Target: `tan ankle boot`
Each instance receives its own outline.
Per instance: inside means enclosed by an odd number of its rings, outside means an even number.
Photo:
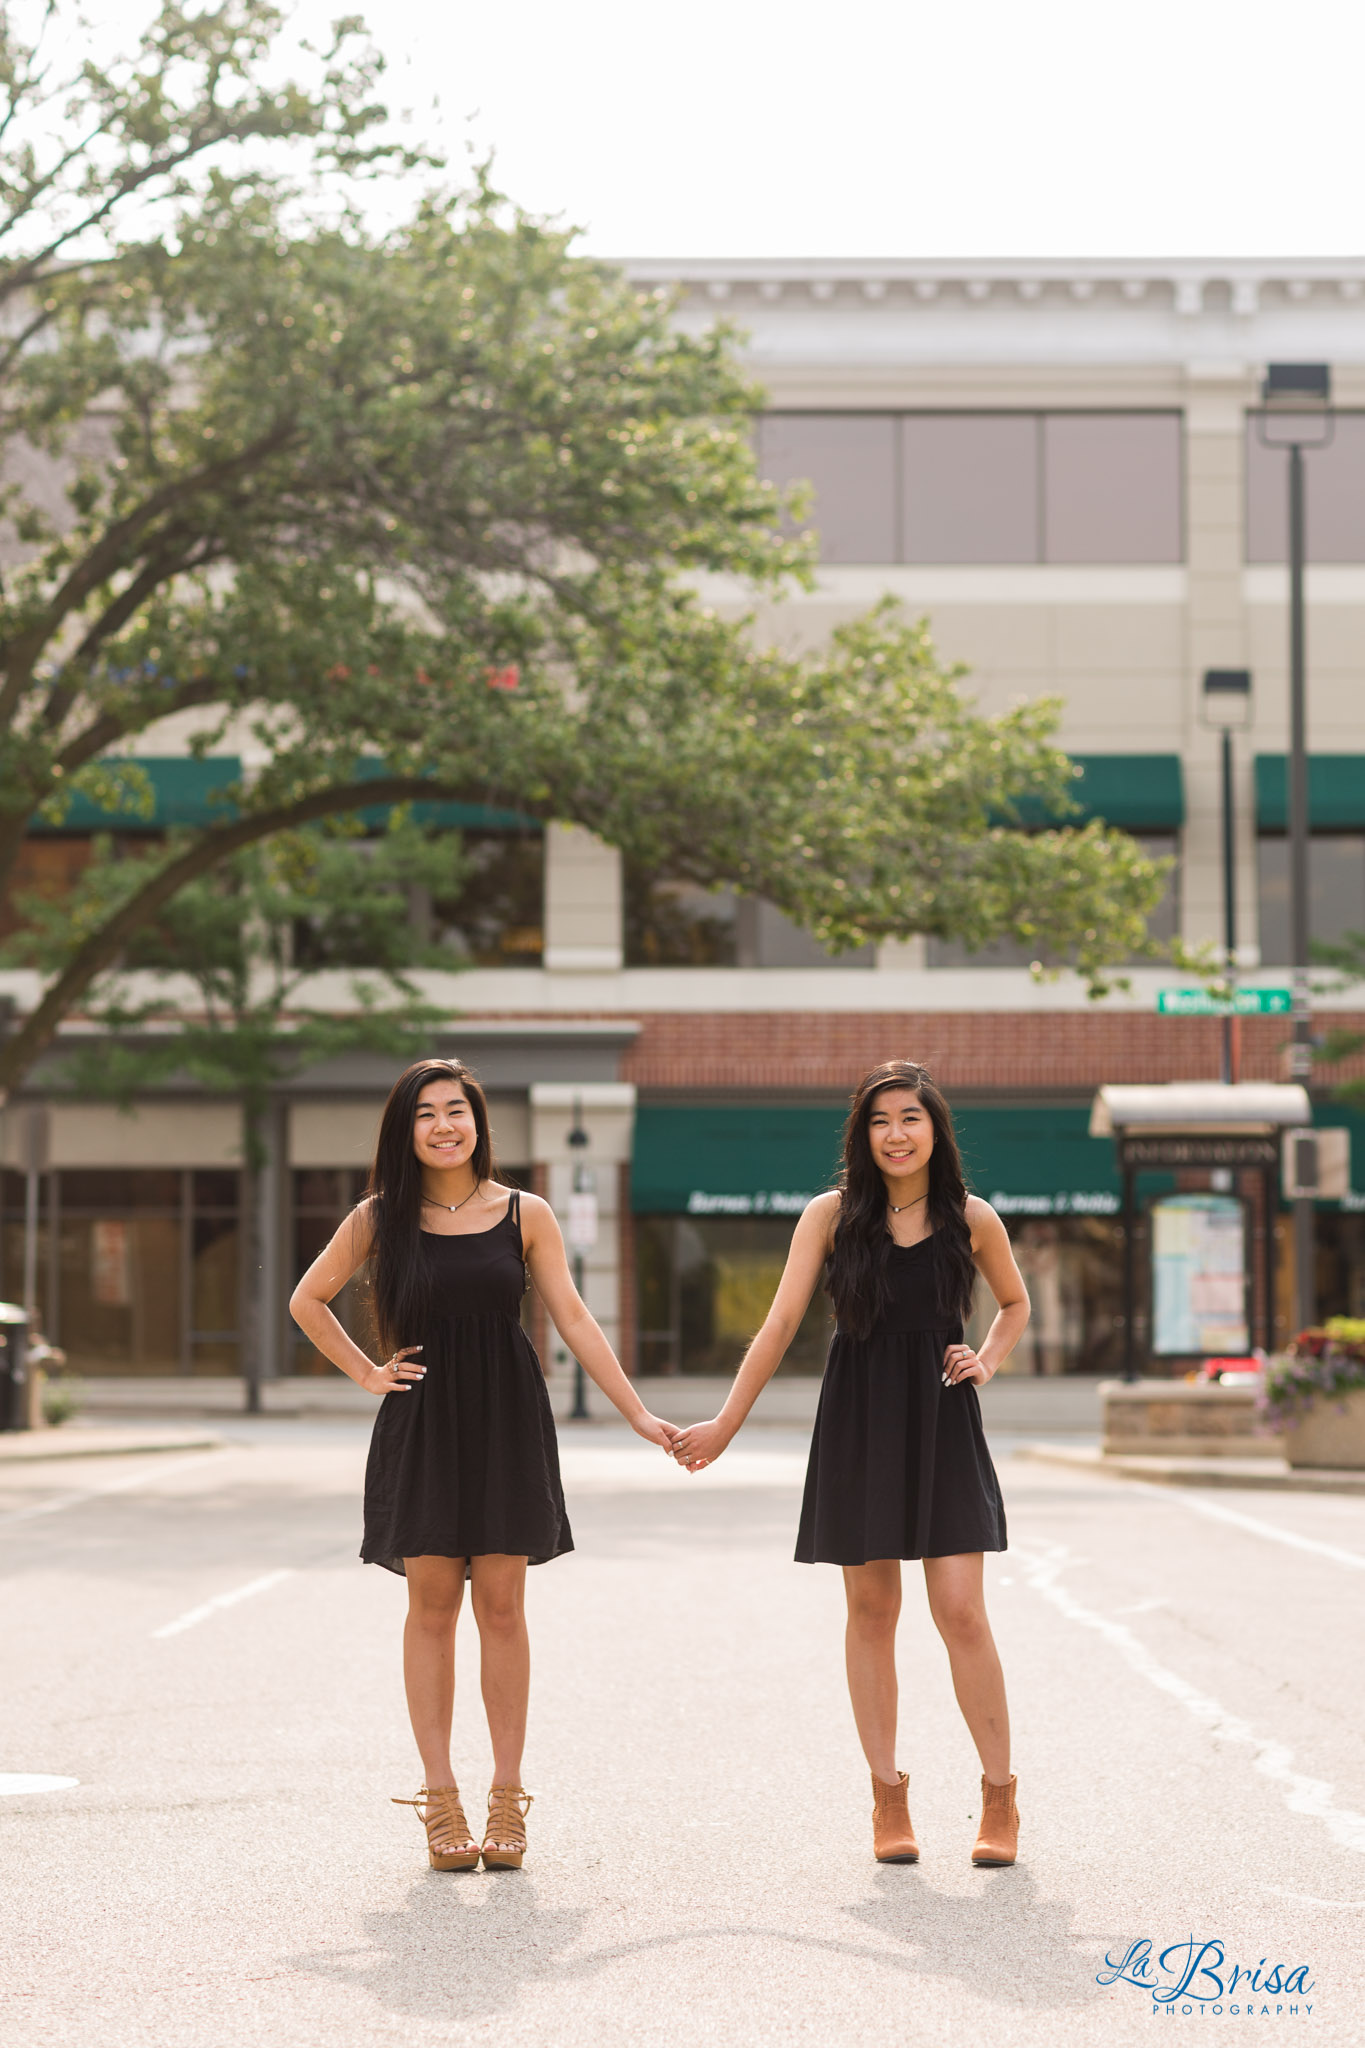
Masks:
[[[982,1811],[977,1840],[972,1853],[972,1864],[980,1866],[1012,1865],[1016,1861],[1019,1823],[1019,1814],[1015,1800],[1017,1778],[1012,1776],[1006,1785],[993,1785],[982,1775]]]
[[[901,1773],[895,1785],[883,1783],[873,1773],[874,1809],[874,1857],[881,1862],[916,1862],[920,1855],[908,1811],[908,1774]]]

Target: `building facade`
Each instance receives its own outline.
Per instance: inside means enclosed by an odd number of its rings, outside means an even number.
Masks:
[[[1059,698],[1062,741],[1082,769],[1078,801],[1175,863],[1156,931],[1221,944],[1223,891],[1218,735],[1203,721],[1205,671],[1251,671],[1250,725],[1236,739],[1235,868],[1239,972],[1252,985],[1288,983],[1286,457],[1265,445],[1256,407],[1267,361],[1330,362],[1335,397],[1331,443],[1308,458],[1308,623],[1314,932],[1325,941],[1365,930],[1365,264],[696,262],[627,264],[639,287],[675,292],[680,324],[735,323],[768,401],[754,434],[768,476],[812,483],[821,559],[815,588],[758,607],[757,632],[805,648],[888,593],[923,617],[985,711],[1024,695]],[[972,1184],[1006,1216],[1036,1304],[1018,1371],[1112,1371],[1122,1350],[1119,1184],[1110,1141],[1088,1136],[1090,1099],[1104,1082],[1218,1078],[1219,1020],[1159,1013],[1157,995],[1180,978],[1147,966],[1098,1003],[1070,975],[1038,983],[1021,953],[912,938],[832,959],[768,905],[628,871],[616,852],[575,827],[536,831],[492,813],[465,820],[487,881],[455,921],[470,967],[426,980],[453,1018],[445,1039],[489,1085],[501,1158],[563,1211],[585,1160],[600,1202],[598,1241],[585,1252],[588,1301],[633,1370],[728,1371],[770,1300],[796,1213],[832,1173],[843,1106],[861,1071],[892,1054],[926,1061],[955,1104]],[[236,1126],[231,1104],[156,1101],[130,1118],[71,1102],[51,1109],[43,1165],[42,1289],[51,1333],[87,1371],[219,1372],[239,1365]],[[280,1097],[267,1194],[264,1366],[272,1374],[314,1367],[283,1309],[291,1279],[357,1194],[388,1076],[356,1059]],[[1213,1322],[1228,1350],[1285,1339],[1293,1284],[1290,1236],[1251,1178],[1214,1187],[1168,1175],[1142,1184],[1140,1346],[1158,1370],[1184,1370],[1190,1355],[1151,1312],[1162,1262],[1216,1196],[1275,1266],[1275,1327],[1244,1315],[1225,1284]],[[1365,1314],[1365,1117],[1334,1098],[1361,1063],[1318,1068],[1315,1115],[1353,1128],[1353,1191],[1319,1209],[1317,1286],[1322,1312]],[[184,759],[187,731],[172,724],[141,742],[163,817],[191,815],[215,766]],[[17,1292],[25,1104],[5,1114],[4,1293]],[[1243,1077],[1282,1077],[1287,1024],[1271,1014],[1241,1024]],[[1321,1025],[1365,1027],[1365,987],[1319,994]],[[818,1370],[827,1321],[815,1306],[784,1370]],[[70,826],[32,849],[54,872],[72,855]],[[705,594],[719,609],[749,610],[746,593],[716,578]],[[21,1006],[33,996],[24,975],[3,981]]]

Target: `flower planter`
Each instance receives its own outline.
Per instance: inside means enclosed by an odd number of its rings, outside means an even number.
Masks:
[[[1343,1394],[1320,1396],[1287,1427],[1283,1441],[1285,1455],[1291,1467],[1365,1470],[1365,1389],[1357,1389]]]
[[[1184,1457],[1265,1458],[1275,1456],[1279,1443],[1258,1421],[1257,1398],[1252,1386],[1225,1387],[1217,1383],[1146,1379],[1135,1382],[1107,1381],[1100,1385],[1103,1454]]]

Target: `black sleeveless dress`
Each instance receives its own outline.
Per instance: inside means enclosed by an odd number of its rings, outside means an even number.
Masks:
[[[573,1549],[559,1474],[556,1434],[543,1371],[518,1318],[526,1281],[517,1190],[503,1219],[486,1231],[458,1236],[421,1232],[422,1254],[431,1267],[431,1319],[421,1338],[426,1375],[410,1392],[385,1395],[375,1422],[366,1470],[362,1559],[403,1575],[406,1556],[524,1555],[535,1565]]]
[[[881,1559],[918,1559],[1006,1549],[1006,1520],[1000,1487],[986,1442],[975,1384],[942,1385],[946,1346],[963,1340],[962,1323],[938,1309],[933,1235],[909,1247],[889,1244],[891,1300],[879,1324],[865,1340],[836,1330],[831,1343],[815,1422],[795,1555],[798,1561],[857,1565]]]

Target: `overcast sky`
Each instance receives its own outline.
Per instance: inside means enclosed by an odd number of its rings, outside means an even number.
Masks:
[[[496,151],[498,183],[523,204],[582,226],[588,251],[619,255],[1337,255],[1365,249],[1365,177],[1361,149],[1365,11],[1360,0],[973,0],[450,0],[296,0],[294,28],[319,34],[338,12],[362,10],[390,63],[389,97],[412,110],[415,129],[461,157],[469,145]],[[140,6],[96,0],[95,12],[124,23]]]

